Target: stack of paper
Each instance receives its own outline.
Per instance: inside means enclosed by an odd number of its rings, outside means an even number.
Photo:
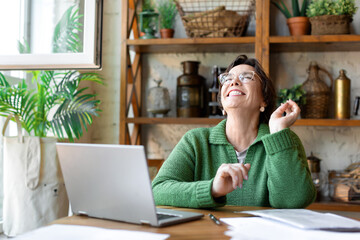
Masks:
[[[94,227],[85,226],[69,225],[53,225],[45,227],[26,233],[15,238],[17,240],[82,240],[100,240],[117,240],[121,239],[132,240],[136,240],[140,239],[145,240],[163,240],[168,238],[170,234],[161,234],[146,232],[135,231],[121,230],[109,229]]]
[[[328,213],[318,213],[313,211],[302,209],[286,209],[288,210],[273,209],[269,210],[249,211],[242,212],[262,217],[223,218],[220,220],[229,225],[229,230],[225,233],[233,239],[274,239],[278,240],[283,239],[288,239],[315,240],[324,239],[331,240],[333,239],[360,240],[360,222],[355,220]]]

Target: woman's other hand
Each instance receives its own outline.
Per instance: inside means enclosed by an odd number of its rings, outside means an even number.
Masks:
[[[297,119],[300,113],[300,109],[298,105],[293,101],[292,100],[288,100],[288,101],[277,108],[272,114],[270,118],[269,123],[270,133],[274,133],[282,130],[291,126]],[[286,115],[284,117],[283,114],[285,111]]]
[[[235,164],[222,164],[218,169],[212,185],[212,190],[211,192],[213,197],[216,198],[224,196],[229,193],[236,189],[238,187],[242,188],[244,178],[246,181],[248,178],[248,172],[250,169],[250,164],[243,164],[237,163]]]

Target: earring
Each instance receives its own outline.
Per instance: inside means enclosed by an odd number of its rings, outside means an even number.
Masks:
[[[225,110],[222,110],[222,113],[225,117],[227,114]]]
[[[260,112],[264,112],[265,111],[265,107],[261,106],[263,107],[260,107]]]

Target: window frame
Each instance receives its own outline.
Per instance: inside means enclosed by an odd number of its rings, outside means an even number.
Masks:
[[[40,54],[27,54],[5,55],[0,55],[0,70],[20,70],[61,69],[101,69],[101,61],[102,19],[102,14],[103,0],[86,0],[84,3],[84,25],[83,52],[79,53],[62,53]]]

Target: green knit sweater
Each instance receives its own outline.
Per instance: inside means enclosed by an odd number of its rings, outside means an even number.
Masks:
[[[209,208],[227,205],[250,206],[262,206],[278,208],[303,208],[310,204],[316,198],[316,192],[307,163],[304,149],[298,136],[288,128],[273,134],[269,133],[268,125],[260,124],[257,138],[248,149],[245,162],[252,164],[248,174],[248,180],[244,181],[242,188],[238,188],[225,196],[215,199],[211,196],[211,187],[218,168],[224,163],[238,163],[234,147],[228,141],[225,134],[226,119],[213,128],[202,128],[192,129],[183,136],[161,168],[152,184],[155,201],[157,205],[167,205],[194,208]]]

